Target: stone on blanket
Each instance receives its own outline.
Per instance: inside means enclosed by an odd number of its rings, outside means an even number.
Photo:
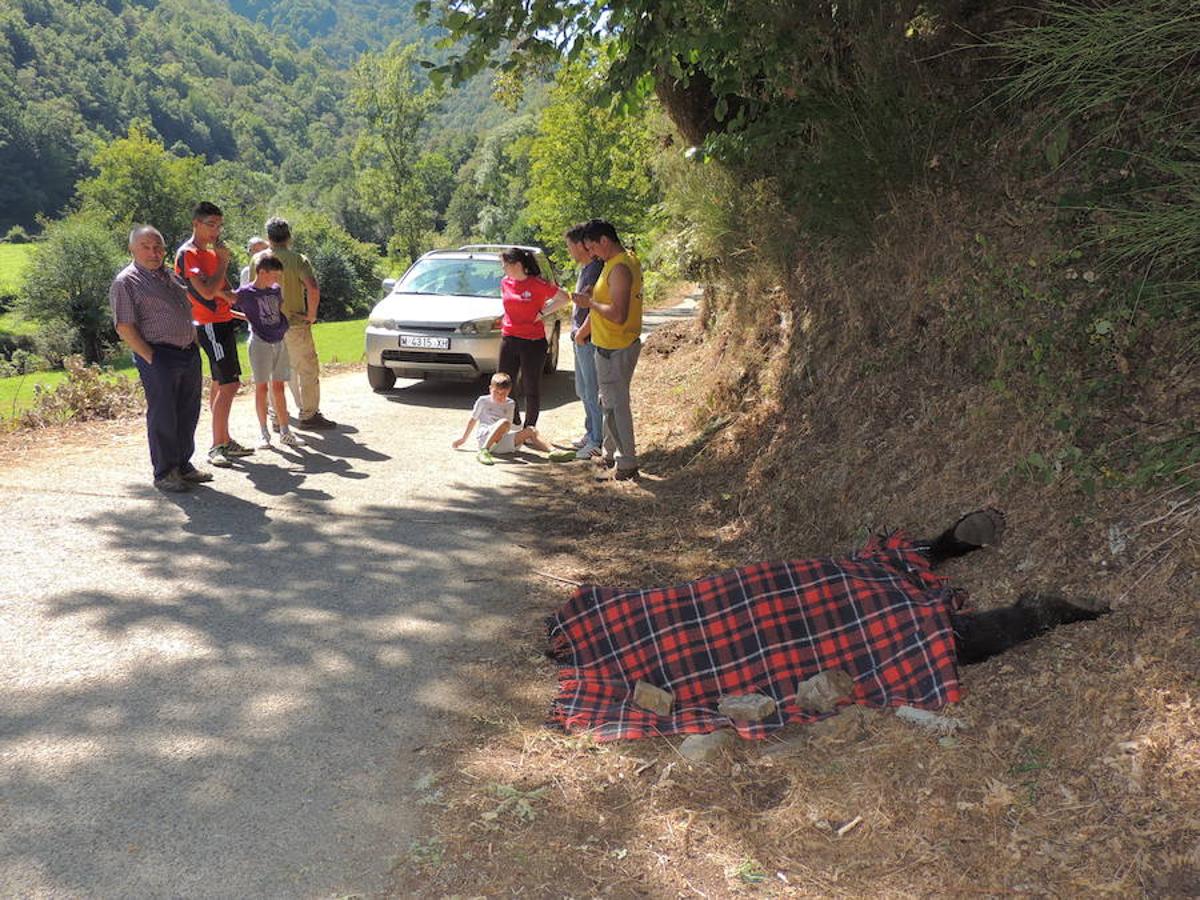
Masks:
[[[854,682],[850,675],[838,668],[821,672],[798,685],[795,700],[796,705],[802,709],[830,712],[835,709],[839,700],[853,695]]]
[[[681,743],[678,749],[681,755],[693,762],[709,762],[716,758],[724,748],[733,744],[736,740],[735,734],[727,730],[721,730],[710,733],[689,735]]]
[[[776,711],[776,703],[773,698],[759,693],[741,695],[729,695],[721,698],[718,705],[719,713],[738,723],[758,722],[770,717]]]
[[[673,694],[644,681],[638,680],[635,685],[633,696],[633,703],[641,708],[666,718],[671,715],[673,703]]]

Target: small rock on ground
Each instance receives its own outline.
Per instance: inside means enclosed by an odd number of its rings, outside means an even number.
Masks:
[[[815,710],[821,712],[830,712],[835,709],[839,700],[853,694],[854,682],[850,675],[839,669],[823,671],[801,683],[797,688],[795,703],[802,709]]]
[[[732,731],[722,730],[706,734],[690,735],[683,740],[678,749],[681,755],[693,762],[709,762],[716,758],[724,748],[731,746],[738,739]]]
[[[902,720],[939,734],[947,735],[967,728],[967,724],[961,720],[952,717],[939,715],[929,711],[907,706],[903,706],[896,709],[896,716]]]
[[[774,714],[777,704],[773,698],[759,693],[741,695],[733,695],[722,697],[718,705],[718,712],[738,723],[759,722]]]

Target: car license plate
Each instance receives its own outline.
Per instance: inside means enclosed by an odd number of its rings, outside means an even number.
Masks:
[[[411,348],[445,350],[450,348],[450,338],[419,336],[401,335],[399,341],[401,348]]]

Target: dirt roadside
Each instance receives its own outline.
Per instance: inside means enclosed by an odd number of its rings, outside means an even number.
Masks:
[[[393,896],[679,897],[770,896],[1185,895],[1200,886],[1200,769],[1196,765],[1197,582],[1195,529],[1160,566],[1152,552],[1162,539],[1150,528],[1118,555],[1109,545],[1110,523],[1153,519],[1158,496],[1112,493],[1078,516],[1071,497],[1032,484],[986,476],[1018,448],[975,447],[955,435],[962,466],[914,470],[912,444],[947,434],[946,422],[968,421],[960,408],[978,398],[947,398],[945,408],[899,413],[861,405],[837,458],[818,442],[793,446],[790,469],[775,470],[772,496],[795,496],[784,508],[755,505],[765,492],[748,474],[784,432],[770,409],[747,408],[732,415],[709,399],[735,390],[744,374],[688,324],[659,330],[647,343],[634,385],[645,476],[639,484],[596,485],[585,467],[572,467],[525,501],[522,517],[536,531],[537,572],[529,616],[467,676],[478,686],[472,732],[463,743],[441,746],[421,793],[431,827],[398,864]],[[837,717],[829,727],[790,730],[773,740],[739,745],[713,765],[686,764],[671,738],[602,744],[542,727],[557,675],[545,658],[542,619],[570,594],[572,581],[620,585],[669,584],[760,559],[822,554],[852,547],[874,526],[940,526],[972,503],[1006,507],[1011,525],[1005,545],[947,569],[980,606],[1009,601],[1021,590],[1051,587],[1117,601],[1118,612],[1099,623],[1063,629],[968,671],[965,700],[949,712],[968,726],[954,736],[927,732],[881,712]],[[766,533],[756,523],[795,523]],[[837,482],[847,467],[857,480]]]

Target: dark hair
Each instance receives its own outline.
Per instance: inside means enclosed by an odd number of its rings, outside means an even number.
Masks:
[[[253,265],[256,271],[264,270],[277,271],[283,271],[284,267],[283,261],[277,256],[269,250],[263,250],[254,256]]]
[[[582,244],[586,239],[587,223],[581,223],[568,228],[564,234],[565,239],[576,244]]]
[[[507,373],[501,372],[497,372],[491,376],[490,384],[497,387],[504,387],[511,388],[512,384],[511,378]]]
[[[290,226],[287,220],[281,217],[272,217],[265,223],[265,228],[268,240],[273,243],[285,243],[291,239],[291,231]]]
[[[192,215],[192,222],[205,217],[215,216],[219,216],[223,217],[223,211],[215,204],[208,201],[201,201],[193,208]]]
[[[616,229],[610,222],[600,219],[591,219],[583,226],[585,240],[592,241],[606,237],[615,243],[619,244],[620,242]]]
[[[520,248],[512,248],[501,253],[501,258],[505,263],[512,264],[520,263],[527,276],[539,277],[541,275],[540,268],[533,253],[528,250]]]

